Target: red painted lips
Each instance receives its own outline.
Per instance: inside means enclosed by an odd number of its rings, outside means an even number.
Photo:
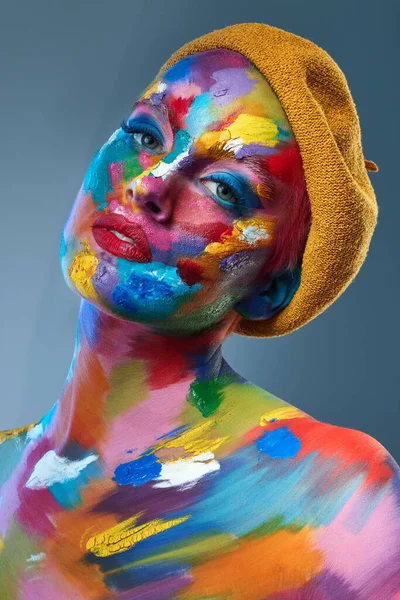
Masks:
[[[152,258],[151,250],[144,232],[140,225],[128,221],[123,215],[117,214],[103,214],[96,219],[92,226],[93,236],[95,240],[100,247],[116,256],[132,261],[139,262],[151,262]],[[132,241],[122,239],[116,235],[118,233]]]

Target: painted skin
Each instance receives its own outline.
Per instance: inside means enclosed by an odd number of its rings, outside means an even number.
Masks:
[[[267,82],[241,55],[219,50],[185,58],[147,89],[124,127],[117,130],[94,157],[65,227],[61,245],[62,268],[68,285],[82,297],[74,356],[60,399],[43,419],[29,427],[2,433],[0,451],[0,579],[3,599],[148,599],[399,600],[399,468],[385,448],[365,433],[322,423],[241,377],[222,358],[221,346],[238,311],[254,318],[267,317],[289,302],[299,280],[282,277],[279,298],[266,294],[260,309],[259,276],[273,250],[279,225],[285,223],[284,199],[288,184],[266,170],[296,145],[285,115]],[[149,242],[144,254],[118,235],[91,227],[101,215],[122,215],[129,223],[141,226]]]

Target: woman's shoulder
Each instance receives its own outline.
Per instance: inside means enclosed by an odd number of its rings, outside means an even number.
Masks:
[[[245,436],[252,439],[258,451],[258,456],[265,455],[269,459],[283,460],[292,470],[301,464],[301,468],[309,467],[314,474],[322,473],[331,480],[349,481],[353,483],[357,480],[367,487],[373,485],[377,490],[389,487],[395,489],[400,501],[400,467],[386,447],[373,436],[363,431],[318,420],[301,409],[294,406],[250,382],[245,383],[246,392],[243,397],[243,420],[247,419],[247,413],[252,412],[254,416],[251,431]],[[254,406],[258,408],[254,414]],[[246,399],[251,401],[247,404]]]
[[[400,469],[394,458],[381,442],[366,432],[356,429],[319,420],[303,410],[283,400],[277,396],[250,382],[245,381],[249,396],[260,401],[259,406],[265,403],[265,413],[261,415],[260,426],[263,431],[264,435],[273,431],[288,430],[299,440],[298,451],[299,455],[303,457],[316,451],[320,457],[341,459],[348,465],[355,462],[367,464],[371,467],[381,464],[389,464],[395,469]]]
[[[276,514],[269,515],[274,506],[291,546],[303,536],[305,545],[307,538],[321,561],[322,573],[328,572],[362,592],[359,598],[394,599],[400,591],[399,553],[400,549],[400,468],[388,449],[370,434],[359,430],[320,421],[289,406],[266,415],[248,437],[253,448],[246,456],[253,456],[249,469],[257,474],[257,490],[252,492],[252,497],[261,498],[263,514],[276,519]],[[334,597],[342,597],[339,585]],[[321,575],[321,587],[325,583]]]

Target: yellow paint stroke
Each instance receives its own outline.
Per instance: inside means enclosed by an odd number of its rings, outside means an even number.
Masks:
[[[151,96],[153,94],[158,92],[158,87],[160,83],[160,79],[156,79],[146,88],[142,95],[142,98],[147,98]]]
[[[272,245],[274,237],[274,233],[275,219],[267,219],[263,217],[239,220],[234,221],[232,232],[221,236],[221,241],[208,244],[204,249],[204,253],[211,254],[221,259],[234,253],[254,247],[254,245],[246,236],[246,229],[251,228],[252,232],[258,232],[256,244],[257,248],[264,248]]]
[[[39,422],[39,420],[28,425],[4,431],[0,431],[0,444],[9,439],[15,438],[16,437],[23,433],[27,432],[34,428]]]
[[[97,294],[93,286],[92,278],[96,272],[99,261],[95,252],[90,249],[90,244],[88,239],[84,238],[81,242],[83,249],[76,254],[68,270],[68,273],[78,292],[85,297],[95,299],[97,298]]]
[[[249,219],[237,219],[232,224],[232,228],[227,228],[227,232],[222,234],[219,241],[210,243],[206,246],[201,254],[195,261],[196,265],[201,266],[202,277],[211,281],[219,281],[221,277],[220,261],[225,258],[242,251],[247,251],[257,249],[263,249],[273,246],[275,237],[275,229],[277,217],[260,217]],[[193,296],[191,303],[185,305],[185,311],[194,309],[201,306],[204,301],[200,291],[196,296]],[[208,292],[209,288],[204,288]]]
[[[231,140],[231,136],[229,130],[223,129],[224,130],[210,131],[206,131],[200,136],[196,142],[196,148],[199,153],[203,153],[210,149],[213,146],[220,143],[224,144]]]
[[[307,418],[309,415],[297,408],[293,406],[287,405],[268,412],[261,416],[260,421],[260,425],[264,427],[264,426],[268,425],[268,421],[274,418],[278,419],[283,419],[300,418],[302,417]]]
[[[271,147],[275,147],[279,141],[277,138],[279,131],[275,122],[269,118],[255,115],[248,115],[242,112],[228,128],[232,138],[240,138],[244,144],[262,144]]]
[[[0,534],[0,554],[1,554],[5,546],[4,540],[2,538]]]
[[[143,511],[136,515],[101,533],[89,538],[86,544],[86,550],[99,557],[107,557],[128,550],[141,541],[152,536],[169,529],[189,519],[189,515],[179,518],[166,521],[162,519],[155,519],[140,525],[135,525],[139,518],[143,515]]]
[[[212,428],[215,428],[216,423],[212,421],[205,421],[205,422],[172,439],[161,442],[153,447],[153,452],[157,455],[157,450],[163,448],[184,448],[186,452],[194,456],[207,452],[213,452],[223,444],[228,438],[228,436],[211,438]]]
[[[153,158],[152,163],[149,167],[145,169],[136,177],[131,181],[135,183],[135,193],[144,195],[148,195],[148,190],[142,183],[142,179],[150,175],[155,168],[162,160],[156,157],[151,157]]]
[[[279,132],[277,124],[270,118],[256,115],[240,114],[227,128],[219,131],[207,131],[200,136],[196,144],[201,151],[205,151],[215,144],[222,143],[229,143],[230,140],[239,139],[243,145],[250,144],[260,144],[274,148],[279,142],[278,136]]]

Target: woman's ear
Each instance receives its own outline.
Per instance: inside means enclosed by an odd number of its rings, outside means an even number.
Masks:
[[[269,277],[267,283],[259,284],[252,294],[238,302],[233,308],[243,317],[250,320],[259,320],[266,319],[278,312],[288,305],[294,295],[300,284],[301,274],[301,266],[299,263],[293,271],[281,271]]]

